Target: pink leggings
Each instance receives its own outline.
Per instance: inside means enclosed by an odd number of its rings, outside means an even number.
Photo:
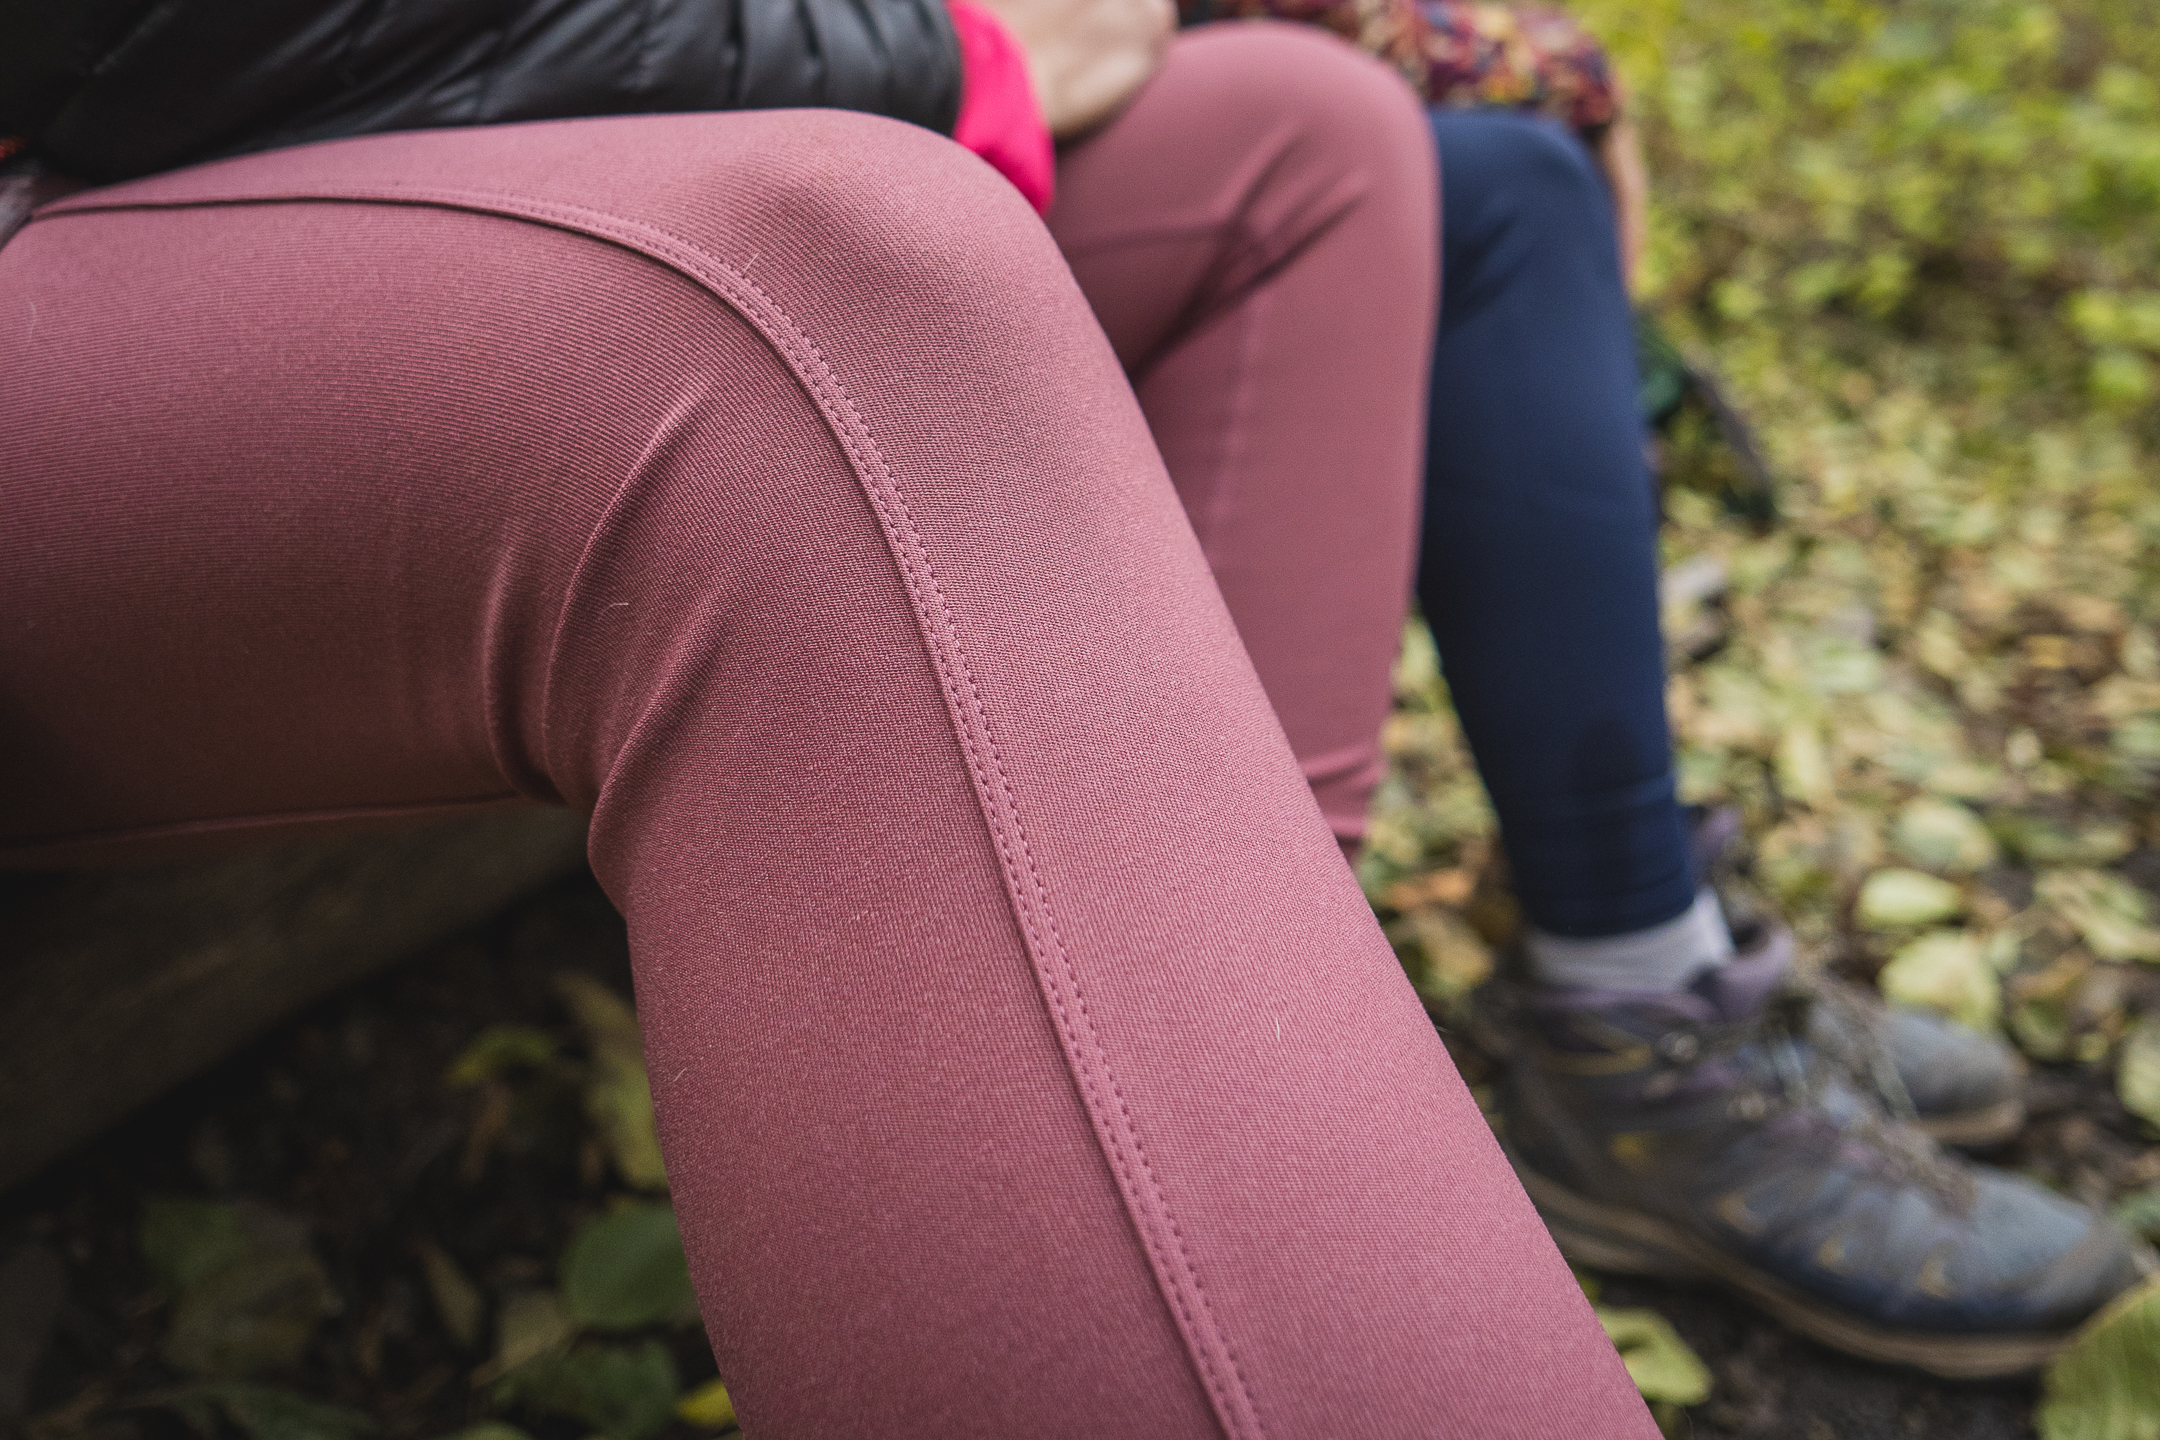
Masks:
[[[0,253],[0,860],[86,862],[193,840],[542,799],[590,811],[593,866],[627,918],[670,1175],[712,1340],[755,1437],[1652,1436],[1649,1420],[1412,996],[1337,852],[1261,683],[1264,675],[1322,790],[1351,805],[1385,693],[1365,670],[1393,644],[1428,288],[1421,119],[1408,98],[1330,42],[1261,31],[1191,40],[1127,120],[1071,158],[1056,224],[1118,354],[1036,218],[986,167],[927,131],[833,111],[626,118],[379,137],[262,155],[90,193],[50,208]],[[1365,548],[1356,633],[1259,593]],[[1253,626],[1254,674],[1202,552]],[[1148,432],[1153,419],[1204,540],[1198,545]],[[1310,433],[1281,413],[1301,391]]]

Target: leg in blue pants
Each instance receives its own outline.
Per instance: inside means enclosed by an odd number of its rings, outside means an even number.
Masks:
[[[1685,828],[1675,793],[1658,615],[1655,497],[1644,461],[1631,314],[1619,268],[1609,195],[1587,149],[1560,125],[1513,111],[1433,111],[1444,186],[1444,292],[1432,377],[1431,423],[1418,594],[1468,739],[1497,812],[1519,895],[1534,925],[1557,936],[1597,937],[1641,929],[1678,917],[1694,900]]]
[[[1502,1107],[1510,1152],[1562,1249],[1581,1262],[1668,1274],[1676,1256],[1718,1253],[1717,1274],[1789,1325],[1856,1354],[1971,1378],[2037,1366],[2086,1315],[2151,1272],[2151,1256],[2106,1218],[2022,1180],[1929,1153],[1923,1137],[1881,1118],[1854,1125],[1862,1099],[1839,1080],[1795,1090],[1707,1047],[1666,1049],[1667,1038],[1695,1041],[1705,1022],[1760,1037],[1793,952],[1789,931],[1758,924],[1737,947],[1712,896],[1698,905],[1673,779],[1656,596],[1656,511],[1642,456],[1632,332],[1606,188],[1582,143],[1553,124],[1507,111],[1434,113],[1443,176],[1444,284],[1435,359],[1419,589],[1466,732],[1497,810],[1519,893],[1532,921],[1526,1043],[1513,1055]],[[2000,1040],[1905,1012],[1869,1035],[1923,1120],[1945,1134],[2002,1134],[2018,1122],[2018,1066]],[[1837,1237],[1867,1235],[1865,1258]]]

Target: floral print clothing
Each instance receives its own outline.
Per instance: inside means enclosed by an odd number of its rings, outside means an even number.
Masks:
[[[1397,67],[1431,104],[1455,107],[1502,107],[1532,110],[1561,121],[1585,136],[1595,136],[1621,114],[1621,92],[1602,47],[1571,17],[1546,5],[1480,3],[1476,0],[1179,0],[1181,20],[1188,24],[1217,19],[1264,17],[1322,25]]]

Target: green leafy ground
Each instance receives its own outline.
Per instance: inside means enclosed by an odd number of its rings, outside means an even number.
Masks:
[[[1579,0],[1625,72],[1647,141],[1656,197],[1646,307],[1751,417],[1779,486],[1780,522],[1764,534],[1735,515],[1741,473],[1704,412],[1684,413],[1668,435],[1668,630],[1679,650],[1670,692],[1687,798],[1741,804],[1757,846],[1757,876],[1816,957],[1980,1028],[2004,1027],[2033,1060],[2116,1091],[2076,1136],[2028,1135],[2015,1155],[2055,1184],[2160,1230],[2160,939],[2151,894],[2160,877],[2160,627],[2154,547],[2160,539],[2160,31],[2146,5],[2109,0]],[[1413,633],[1401,670],[1394,759],[1364,876],[1421,989],[1444,1016],[1484,974],[1512,916],[1492,872],[1491,826],[1423,636]],[[2040,1414],[2048,1437],[2160,1434],[2148,1385],[2141,1422],[2089,1429],[2061,1390]],[[2150,1319],[2128,1356],[2160,1373]]]
[[[735,1433],[732,1405],[713,1373],[661,1167],[620,921],[586,876],[413,966],[339,998],[166,1100],[8,1199],[0,1214],[0,1434],[50,1440],[697,1440]]]

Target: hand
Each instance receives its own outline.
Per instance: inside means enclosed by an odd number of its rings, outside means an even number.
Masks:
[[[1031,85],[1052,136],[1061,139],[1081,134],[1107,121],[1131,98],[1159,64],[1177,25],[1174,0],[977,0],[1003,23],[1026,52]]]
[[[1593,149],[1612,193],[1623,280],[1632,292],[1637,282],[1648,237],[1648,181],[1638,136],[1629,120],[1622,116],[1606,127]]]

